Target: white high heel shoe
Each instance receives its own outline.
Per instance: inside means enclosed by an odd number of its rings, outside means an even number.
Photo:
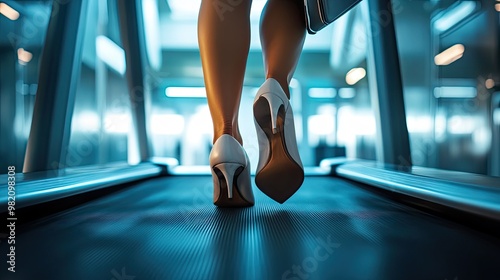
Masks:
[[[296,192],[302,184],[304,179],[304,173],[302,163],[299,154],[296,139],[293,114],[289,101],[280,84],[274,78],[269,78],[260,88],[255,98],[253,108],[255,125],[259,142],[259,162],[257,168],[255,181],[260,190],[273,199],[280,203],[284,202]]]
[[[220,207],[246,207],[254,205],[254,197],[250,177],[250,163],[247,155],[245,151],[238,141],[228,134],[224,134],[215,141],[209,159],[214,185],[214,204]]]

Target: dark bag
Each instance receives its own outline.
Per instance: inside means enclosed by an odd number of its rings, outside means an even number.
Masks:
[[[306,23],[307,29],[309,34],[314,34],[328,25],[355,6],[355,5],[362,0],[304,0]]]

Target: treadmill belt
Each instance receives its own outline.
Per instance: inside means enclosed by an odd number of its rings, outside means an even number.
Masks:
[[[301,189],[283,205],[279,204],[266,197],[255,186],[256,204],[253,208],[221,209],[212,204],[212,178],[207,176],[177,176],[147,180],[117,192],[25,226],[16,232],[16,273],[8,273],[6,262],[7,242],[0,243],[3,262],[0,279],[90,279],[123,280],[162,279],[445,279],[499,279],[500,243],[498,239],[453,222],[436,217],[376,195],[347,180],[328,177],[307,177]]]

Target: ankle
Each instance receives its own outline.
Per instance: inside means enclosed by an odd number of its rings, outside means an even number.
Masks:
[[[290,92],[289,87],[288,80],[285,76],[284,78],[276,75],[269,75],[265,78],[267,79],[272,78],[276,80],[280,85],[288,99],[290,99]]]
[[[219,139],[222,135],[226,134],[230,135],[236,139],[241,145],[243,145],[243,141],[239,131],[236,130],[236,131],[231,128],[227,128],[227,127],[218,131],[214,131],[213,143],[215,143],[217,139]]]

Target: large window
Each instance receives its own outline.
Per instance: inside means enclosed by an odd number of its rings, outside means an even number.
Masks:
[[[72,118],[70,140],[65,164],[61,168],[117,162],[137,162],[137,143],[133,141],[129,95],[125,75],[126,68],[124,51],[121,45],[116,0],[89,0],[87,13],[83,15],[86,23],[82,50],[82,59]],[[6,172],[7,166],[14,165],[21,171],[23,164],[37,90],[41,56],[52,9],[52,1],[0,1],[0,60],[1,134],[0,143],[1,173]],[[53,5],[65,5],[58,2]]]
[[[16,166],[16,170],[22,170],[27,142],[30,130],[35,97],[38,83],[39,65],[52,6],[52,1],[0,1],[0,136],[0,173],[7,173],[7,166]]]
[[[67,167],[115,162],[137,161],[133,151],[137,150],[136,145],[131,139],[135,139],[132,134],[130,102],[125,74],[126,67],[124,50],[121,46],[116,0],[101,1],[95,0],[89,0],[88,10],[83,45],[81,72],[75,99],[75,106],[72,120],[70,141],[66,163]]]
[[[486,174],[499,175],[498,165],[499,153],[492,150],[499,142],[498,135],[494,133],[495,122],[494,115],[497,106],[492,102],[500,80],[499,73],[498,41],[499,37],[499,4],[492,1],[398,1],[398,8],[395,12],[397,35],[402,69],[407,118],[414,164],[424,166]]]

